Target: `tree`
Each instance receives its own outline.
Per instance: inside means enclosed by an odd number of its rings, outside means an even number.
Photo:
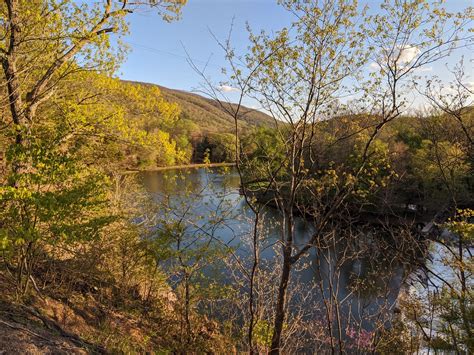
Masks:
[[[462,59],[451,72],[455,79],[447,86],[442,84],[439,78],[435,77],[427,82],[425,90],[422,94],[426,97],[433,108],[445,114],[459,125],[464,135],[466,150],[472,155],[472,151],[474,144],[473,140],[474,128],[472,108],[473,102],[474,88],[467,83],[468,78],[465,72],[464,59]]]
[[[376,15],[368,15],[353,2],[329,0],[314,2],[287,0],[279,2],[295,18],[292,24],[270,35],[264,32],[250,34],[251,47],[246,55],[238,56],[232,47],[230,38],[220,43],[229,62],[229,86],[237,88],[241,91],[239,102],[247,95],[259,102],[261,107],[273,116],[278,139],[284,142],[283,159],[257,177],[254,170],[246,177],[244,168],[249,160],[238,148],[240,106],[234,109],[222,104],[235,119],[236,162],[241,176],[242,193],[257,216],[260,210],[252,196],[264,203],[272,202],[281,213],[281,272],[274,313],[271,353],[279,353],[286,315],[287,291],[292,269],[330,230],[330,221],[336,217],[342,218],[352,197],[374,172],[370,164],[379,135],[385,126],[399,117],[407,109],[408,93],[413,91],[412,79],[420,68],[448,56],[455,49],[469,44],[473,37],[465,31],[468,26],[472,9],[467,9],[466,13],[450,14],[437,3],[433,4],[423,1],[384,1]],[[349,168],[343,163],[322,168],[317,156],[312,154],[313,149],[324,144],[315,127],[318,122],[337,116],[340,100],[350,93],[364,104],[362,111],[370,117],[365,128],[355,166]],[[295,210],[312,217],[315,232],[302,247],[295,244]],[[222,102],[227,100],[201,71],[209,94]],[[363,69],[368,66],[378,68],[367,76]],[[350,81],[357,83],[354,91],[348,88]],[[338,139],[341,144],[352,135]],[[250,353],[254,349],[249,335]],[[303,203],[303,196],[312,203]],[[271,153],[259,155],[272,158]]]
[[[157,222],[154,228],[156,233],[154,240],[157,252],[165,246],[169,256],[159,264],[166,271],[177,298],[175,306],[178,313],[180,325],[178,351],[186,352],[192,349],[196,350],[207,349],[205,329],[207,317],[213,317],[212,305],[210,311],[206,306],[211,305],[214,300],[226,299],[231,288],[212,277],[214,269],[221,275],[224,266],[224,262],[234,250],[220,234],[235,233],[227,223],[236,218],[235,212],[231,207],[232,200],[225,188],[215,187],[212,173],[202,172],[197,173],[189,184],[183,184],[185,176],[190,173],[170,170],[164,177],[173,194],[169,194],[166,190],[156,197],[160,211],[157,215]],[[199,317],[203,310],[207,311],[204,317]]]
[[[122,58],[124,51],[120,45],[113,50],[110,40],[111,32],[120,36],[126,32],[125,16],[144,5],[158,8],[164,19],[170,20],[177,15],[185,0],[129,2],[107,0],[104,4],[100,2],[90,6],[85,3],[79,5],[71,1],[58,2],[54,1],[45,1],[40,4],[16,0],[8,0],[3,3],[1,9],[3,22],[1,51],[1,59],[7,90],[7,101],[10,109],[11,119],[15,126],[15,143],[20,150],[27,145],[29,133],[35,123],[38,108],[53,95],[58,83],[77,71],[93,70],[111,73],[116,69],[117,62],[114,58]],[[14,173],[19,173],[25,163],[16,160],[12,162]]]
[[[1,101],[10,109],[2,118],[2,133],[5,137],[7,156],[6,180],[8,184],[0,187],[2,222],[1,228],[6,268],[15,275],[19,295],[24,294],[33,279],[32,274],[37,261],[47,253],[48,245],[97,237],[102,227],[111,221],[112,216],[106,214],[108,178],[103,174],[104,168],[87,161],[84,152],[91,140],[106,142],[114,139],[110,134],[120,132],[118,122],[110,122],[107,110],[88,105],[96,96],[85,88],[72,85],[65,87],[69,80],[86,80],[89,72],[112,74],[125,52],[119,38],[126,32],[125,16],[145,6],[157,9],[166,21],[176,17],[185,2],[180,0],[134,2],[109,0],[92,4],[69,1],[48,1],[34,2],[18,0],[6,0],[0,6],[1,38],[0,55],[3,71],[2,81],[6,88]],[[112,46],[111,34],[118,36],[118,46]]]

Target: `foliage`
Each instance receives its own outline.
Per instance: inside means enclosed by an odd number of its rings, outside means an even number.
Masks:
[[[251,350],[280,351],[283,339],[293,334],[288,289],[292,271],[304,254],[325,246],[326,237],[339,234],[334,221],[350,222],[367,205],[419,203],[437,206],[440,200],[465,203],[473,198],[472,110],[465,107],[469,89],[460,82],[462,105],[453,105],[455,93],[439,97],[427,91],[438,110],[427,116],[403,117],[408,97],[399,90],[410,91],[416,70],[450,54],[468,24],[471,12],[451,14],[424,1],[382,2],[381,11],[369,16],[352,0],[305,1],[285,0],[278,2],[295,17],[293,23],[273,33],[251,32],[249,52],[238,59],[232,49],[223,45],[234,72],[229,77],[244,94],[257,98],[271,117],[233,104],[216,102],[150,85],[121,81],[112,77],[128,50],[120,40],[128,32],[127,15],[142,6],[154,8],[167,21],[177,18],[186,0],[118,1],[90,2],[5,0],[0,6],[0,59],[2,67],[0,98],[6,109],[0,120],[0,153],[5,153],[6,163],[0,167],[0,281],[14,286],[16,299],[22,301],[34,294],[65,298],[85,293],[106,309],[137,318],[149,328],[138,346],[130,334],[117,336],[105,321],[101,339],[114,352],[161,350],[172,352],[224,352],[232,340]],[[455,246],[439,239],[448,252],[442,260],[452,275],[439,278],[437,288],[407,307],[410,319],[424,336],[414,340],[435,349],[472,353],[473,296],[471,247],[474,240],[473,210],[457,210],[457,216],[443,226],[454,235]],[[207,275],[222,272],[223,263],[235,251],[218,238],[232,216],[232,200],[210,186],[200,186],[202,195],[192,195],[179,176],[180,196],[150,196],[126,170],[185,164],[191,162],[238,162],[243,194],[256,218],[253,236],[253,270],[237,269],[246,279],[232,288]],[[259,265],[261,243],[258,218],[263,208],[249,192],[266,190],[282,218],[277,266],[266,277]],[[216,323],[214,309],[230,304],[251,282],[247,307],[239,319]],[[329,329],[298,328],[299,334],[325,335],[324,345],[342,351],[344,345],[335,345],[331,321],[338,311],[337,294],[325,300]],[[373,350],[376,333],[348,327],[345,335],[360,349]],[[295,210],[311,217],[315,232],[300,245],[295,230]],[[353,93],[346,84],[356,80],[364,110],[355,114],[338,100]],[[411,348],[392,333],[407,334],[409,330],[398,323],[380,346],[399,343],[405,349]],[[363,68],[372,59],[379,69],[365,76]],[[423,333],[433,317],[437,319],[432,337]],[[242,339],[242,318],[249,327],[247,345]],[[227,327],[237,339],[223,339],[219,333]],[[272,300],[262,313],[253,313],[263,301]],[[405,243],[404,236],[390,225],[389,231]],[[417,52],[414,58],[405,59],[407,51]],[[227,113],[241,112],[231,121]]]
[[[212,162],[216,163],[225,162],[233,162],[235,159],[235,136],[230,133],[213,133],[205,136],[201,141],[197,143],[194,152],[194,161],[199,162]]]
[[[453,350],[459,352],[471,353],[474,349],[473,329],[474,325],[474,261],[471,256],[469,251],[474,241],[474,224],[470,223],[474,215],[474,211],[469,209],[458,210],[455,218],[446,223],[445,228],[456,235],[458,248],[449,248],[450,254],[444,260],[445,264],[453,273],[449,281],[444,283],[439,293],[431,295],[432,299],[431,302],[437,311],[436,315],[441,320],[440,328],[436,330],[435,338],[432,344],[433,348],[443,350]]]

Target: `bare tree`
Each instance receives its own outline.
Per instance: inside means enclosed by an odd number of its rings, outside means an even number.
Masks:
[[[473,36],[464,32],[471,20],[469,8],[466,14],[449,14],[437,4],[431,5],[415,1],[384,2],[378,14],[369,16],[351,1],[333,1],[309,2],[288,0],[280,3],[295,17],[293,24],[271,35],[263,32],[250,35],[251,47],[249,53],[239,57],[232,48],[230,37],[221,44],[229,63],[229,85],[239,89],[241,94],[236,106],[228,104],[226,98],[205,74],[205,70],[194,67],[205,81],[205,93],[218,100],[235,120],[236,148],[236,162],[241,175],[241,189],[254,210],[257,202],[276,207],[281,216],[281,271],[274,314],[271,353],[279,353],[286,316],[287,292],[292,270],[309,251],[318,245],[318,241],[331,233],[331,221],[351,214],[349,203],[357,192],[362,181],[371,174],[369,164],[374,157],[374,144],[385,126],[402,115],[409,105],[409,94],[414,91],[411,79],[422,68],[447,56],[454,50],[469,44]],[[359,131],[340,136],[337,140],[342,145],[348,138],[358,135],[362,138],[354,167],[325,165],[314,152],[327,142],[318,134],[317,126],[335,116],[335,108],[350,94],[363,103],[367,123]],[[238,122],[242,115],[240,106],[244,97],[251,97],[274,118],[274,141],[260,149],[259,154],[253,157],[246,156],[239,142]],[[311,219],[315,229],[312,236],[300,246],[295,241],[295,213],[300,213]],[[374,70],[366,75],[367,65]]]
[[[474,146],[473,139],[474,125],[470,116],[472,116],[472,109],[474,93],[474,88],[469,82],[469,77],[465,70],[464,59],[462,59],[451,71],[455,79],[448,85],[444,85],[439,78],[435,77],[428,81],[425,89],[422,93],[428,100],[428,101],[435,109],[440,111],[455,120],[462,130],[465,136],[467,150],[471,152]]]

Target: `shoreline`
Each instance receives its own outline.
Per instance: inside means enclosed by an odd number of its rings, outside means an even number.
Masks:
[[[194,168],[195,169],[199,168],[220,167],[231,167],[237,165],[234,163],[211,163],[207,164],[203,163],[198,163],[194,164],[190,164],[178,165],[158,167],[153,168],[139,169],[135,169],[125,170],[124,174],[125,173],[132,173],[159,171],[167,170],[184,169]]]

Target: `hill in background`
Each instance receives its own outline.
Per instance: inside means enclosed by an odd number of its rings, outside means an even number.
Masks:
[[[212,133],[234,133],[235,128],[233,119],[220,104],[216,101],[191,92],[179,90],[171,89],[158,85],[148,83],[125,81],[134,84],[148,86],[155,86],[159,88],[163,97],[167,101],[177,103],[182,108],[183,116],[195,123],[201,130],[203,134]],[[244,131],[251,128],[261,126],[267,126],[272,124],[273,118],[262,112],[241,105],[242,117],[240,128]],[[235,108],[238,106],[229,103],[228,105]]]

